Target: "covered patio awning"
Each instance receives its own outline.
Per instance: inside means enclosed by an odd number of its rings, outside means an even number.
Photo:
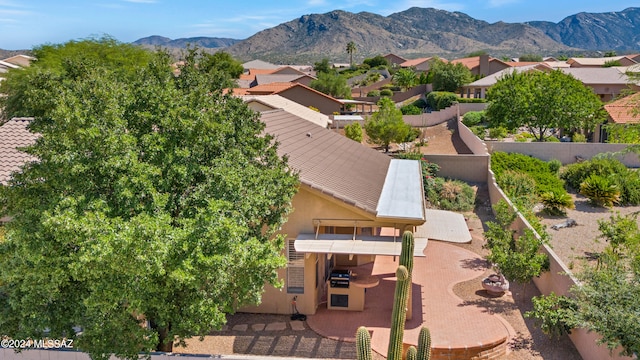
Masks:
[[[352,235],[330,234],[320,234],[316,236],[315,234],[299,234],[295,241],[294,245],[296,252],[307,253],[341,254],[356,255],[378,255],[399,256],[401,252],[402,237],[382,236],[366,236],[356,235],[355,241]],[[414,256],[424,257],[424,250],[427,244],[427,238],[415,238]]]

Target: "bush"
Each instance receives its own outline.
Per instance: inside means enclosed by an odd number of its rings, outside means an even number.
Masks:
[[[586,179],[584,180],[580,186],[580,194],[586,196],[592,204],[598,206],[611,207],[620,200],[620,192],[617,185],[616,185],[606,177],[597,175],[591,175]]]
[[[380,92],[380,96],[384,96],[389,97],[393,96],[393,91],[389,89],[382,89]]]
[[[535,202],[536,199],[535,194],[536,183],[533,177],[525,172],[510,170],[505,170],[497,180],[499,186],[512,201],[525,204],[528,206],[532,206]]]
[[[524,172],[528,174],[534,178],[536,183],[536,194],[540,195],[547,192],[554,192],[561,193],[565,192],[563,181],[557,177],[554,173],[552,173],[547,162],[526,155],[514,153],[510,154],[502,152],[494,152],[491,156],[491,167],[495,174],[498,180],[506,170],[512,170]]]
[[[434,205],[443,210],[458,211],[467,211],[472,210],[475,204],[475,191],[471,186],[464,182],[459,180],[446,180],[442,178],[436,178],[432,187],[430,187],[427,195],[430,202]]]
[[[369,97],[379,97],[380,95],[380,91],[378,90],[372,90],[368,92],[366,96]]]
[[[421,98],[416,100],[411,104],[422,109],[425,109],[427,106],[427,104],[425,100]]]
[[[406,106],[402,106],[400,109],[403,115],[418,115],[422,114],[422,109],[414,105],[404,105]]]
[[[344,127],[346,137],[357,142],[361,143],[363,139],[363,133],[362,128],[359,122],[354,122]]]
[[[455,93],[447,92],[442,92],[434,91],[427,94],[426,99],[427,104],[433,109],[437,111],[448,107],[459,100],[459,97]]]
[[[562,166],[562,164],[559,160],[555,159],[551,159],[553,160],[548,161],[547,165],[548,164],[550,172],[555,174],[558,175],[559,175],[559,171]]]
[[[544,142],[560,142],[560,138],[559,140],[556,136],[549,136],[544,138]]]
[[[635,170],[627,169],[627,171],[621,174],[616,174],[613,178],[614,182],[618,187],[620,191],[620,204],[625,205],[636,205],[640,204],[640,174]]]
[[[628,170],[627,168],[623,163],[616,159],[605,158],[607,159],[594,159],[578,163],[571,164],[566,167],[560,176],[566,183],[570,187],[577,190],[580,189],[580,185],[585,179],[591,175],[597,175],[606,176],[610,174],[625,174]]]
[[[580,143],[584,143],[588,141],[586,141],[586,136],[580,133],[574,133],[572,137],[572,142]]]
[[[499,127],[495,127],[489,128],[489,138],[496,139],[500,140],[504,138],[508,135],[508,131],[505,127],[501,126],[497,126]]]
[[[470,127],[470,130],[478,137],[482,140],[484,140],[486,135],[486,127],[481,125],[476,126]]]
[[[540,198],[544,207],[545,212],[551,215],[566,215],[566,209],[571,209],[575,208],[573,200],[569,194],[565,192],[561,193],[552,192],[548,192],[542,194]]]
[[[486,117],[484,111],[472,111],[464,114],[462,121],[462,122],[465,126],[470,127],[478,125],[478,124],[486,122]]]
[[[517,142],[528,142],[536,137],[532,134],[527,132],[521,132],[523,133],[519,133],[514,136],[514,140]]]

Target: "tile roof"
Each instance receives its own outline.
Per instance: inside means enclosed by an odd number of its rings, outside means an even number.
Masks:
[[[260,60],[251,60],[253,61],[245,62],[242,66],[246,69],[276,69],[280,67],[281,66],[277,65],[267,62]]]
[[[248,95],[241,98],[251,107],[251,103],[256,102],[264,105],[272,110],[278,109],[282,109],[301,118],[314,123],[325,128],[332,122],[328,116],[313,110],[303,105],[278,95]]]
[[[391,161],[390,157],[347,138],[339,134],[308,121],[303,121],[298,117],[283,110],[275,110],[261,113],[261,119],[266,125],[265,132],[273,135],[280,144],[278,150],[279,155],[288,155],[290,166],[300,172],[300,179],[302,184],[370,213],[375,216],[379,198],[383,189],[388,168]]]
[[[11,179],[11,173],[18,171],[23,164],[29,161],[34,161],[33,157],[17,149],[18,148],[34,144],[39,135],[30,132],[27,127],[33,119],[31,118],[13,118],[0,127],[0,184],[5,184]]]
[[[561,68],[560,70],[565,73],[572,75],[586,85],[595,84],[623,84],[621,85],[631,84],[632,82],[627,75],[623,73],[615,67],[599,67],[591,68],[585,67],[587,68]]]
[[[402,67],[410,67],[419,65],[425,62],[430,61],[435,59],[435,57],[429,57],[425,58],[420,58],[407,60],[399,65]],[[447,60],[443,58],[439,58],[439,60],[446,62],[447,62]]]
[[[620,124],[635,123],[640,123],[640,92],[635,94],[631,95],[612,102],[604,106],[605,110],[607,111],[612,122]]]
[[[293,82],[303,77],[307,77],[309,75],[299,74],[258,74],[254,77],[258,85],[280,82]]]
[[[251,88],[246,89],[248,94],[263,95],[272,94],[291,88],[296,84],[289,82],[272,82],[274,83],[269,83],[255,86]]]

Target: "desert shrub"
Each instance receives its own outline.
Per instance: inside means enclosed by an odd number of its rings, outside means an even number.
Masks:
[[[566,209],[573,209],[575,206],[573,200],[569,194],[565,192],[561,193],[552,192],[542,193],[540,197],[542,203],[544,207],[543,211],[551,215],[566,215]]]
[[[401,89],[399,86],[389,83],[390,84],[386,84],[381,87],[381,90],[389,90],[393,92],[401,91]]]
[[[504,138],[508,135],[508,131],[505,127],[501,126],[497,126],[499,127],[495,127],[489,128],[489,137],[493,139],[498,139],[500,140]]]
[[[528,142],[536,137],[532,134],[528,132],[521,132],[523,133],[519,133],[514,136],[514,140],[517,142]]]
[[[590,175],[580,184],[580,194],[586,196],[592,204],[598,206],[611,207],[620,200],[620,192],[617,185],[612,182],[609,178],[598,175]]]
[[[636,205],[640,204],[640,174],[635,170],[628,169],[623,173],[619,174],[615,174],[613,178],[614,183],[617,185],[620,191],[620,204],[625,205]]]
[[[553,174],[559,175],[560,168],[562,167],[562,163],[558,160],[556,159],[552,159],[547,162],[550,172],[555,173]]]
[[[486,118],[485,113],[484,111],[472,111],[465,113],[462,120],[462,123],[468,127],[470,127],[478,125],[478,124],[486,122]]]
[[[555,136],[549,136],[544,138],[544,142],[560,142],[560,140]]]
[[[572,142],[580,143],[584,143],[588,141],[586,141],[586,137],[584,134],[578,133],[574,133],[572,137]]]
[[[393,91],[389,89],[382,89],[380,92],[380,96],[384,96],[389,97],[393,96]]]
[[[460,103],[483,103],[487,102],[486,99],[482,98],[459,98],[458,101]]]
[[[565,192],[563,181],[550,171],[549,166],[546,162],[526,155],[514,153],[509,154],[502,152],[494,152],[491,156],[491,167],[496,176],[498,181],[505,170],[512,170],[524,172],[533,177],[536,183],[536,189],[535,191],[537,195],[548,192],[554,192],[561,193]]]
[[[422,114],[422,109],[416,106],[412,105],[404,105],[406,106],[402,106],[400,109],[403,115],[418,115]]]
[[[505,170],[497,180],[499,186],[512,201],[525,204],[532,206],[536,201],[535,190],[536,184],[534,178],[530,175],[524,172],[511,170]]]
[[[610,174],[625,174],[628,170],[627,168],[623,163],[616,159],[606,158],[601,159],[594,159],[578,163],[568,165],[559,176],[566,182],[567,186],[577,190],[580,189],[580,185],[585,179],[591,175],[597,175],[606,176]]]
[[[459,100],[459,97],[455,93],[447,92],[434,91],[427,94],[426,99],[427,104],[434,110],[440,110],[448,107]]]
[[[354,122],[344,127],[346,137],[357,142],[361,143],[363,139],[363,133],[362,128],[359,122]]]
[[[421,98],[416,100],[411,104],[422,109],[426,108],[427,106],[427,104],[425,100]]]
[[[428,198],[431,203],[441,209],[455,211],[468,211],[473,209],[475,202],[475,191],[471,186],[464,182],[459,180],[446,180],[442,178],[436,178],[432,187],[429,188],[428,194]]]
[[[470,130],[478,137],[483,141],[486,135],[486,127],[481,125],[476,126],[470,127]]]
[[[368,97],[379,97],[380,95],[380,91],[378,90],[373,90],[369,91],[366,95]]]

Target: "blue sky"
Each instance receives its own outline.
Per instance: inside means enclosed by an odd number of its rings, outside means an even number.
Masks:
[[[205,36],[244,39],[260,31],[311,13],[323,13],[338,9],[353,12],[366,11],[386,16],[413,7],[431,7],[451,11],[461,11],[475,18],[493,23],[498,21],[515,22],[542,20],[557,22],[570,15],[580,12],[602,12],[621,11],[628,7],[640,6],[640,1],[614,1],[592,0],[575,1],[543,0],[488,0],[482,1],[460,0],[309,0],[280,1],[256,0],[101,0],[0,0],[0,48],[14,50],[31,48],[44,43],[58,43],[107,34],[123,42],[129,42],[151,35],[162,35],[173,39],[186,37]]]

